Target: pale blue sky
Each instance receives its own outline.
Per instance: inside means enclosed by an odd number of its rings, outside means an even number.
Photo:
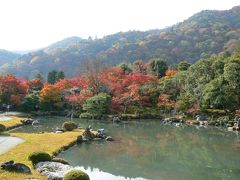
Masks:
[[[182,21],[192,15],[202,10],[209,9],[222,10],[227,9],[240,4],[240,0],[0,0],[0,49],[15,50],[20,50],[35,49],[47,46],[52,43],[67,37],[74,36],[79,36],[85,38],[90,36],[95,37],[101,37],[105,35],[112,34],[120,31],[137,30],[146,30],[166,27]]]

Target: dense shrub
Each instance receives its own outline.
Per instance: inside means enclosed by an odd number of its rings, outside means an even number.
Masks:
[[[216,115],[223,116],[227,114],[228,113],[224,110],[218,109],[203,109],[202,112],[212,115]]]
[[[53,160],[52,159],[51,157],[48,153],[44,152],[40,152],[40,151],[38,152],[34,152],[31,154],[30,154],[28,158],[32,163],[34,165],[40,162],[49,161]]]
[[[81,119],[92,119],[93,117],[90,113],[86,112],[85,113],[81,113],[80,116]]]
[[[65,173],[64,180],[90,180],[89,176],[87,174],[80,170],[73,170],[71,171],[66,174]]]
[[[62,126],[62,128],[66,131],[71,131],[77,128],[78,126],[76,123],[72,122],[64,122]]]
[[[54,162],[58,162],[64,164],[69,164],[69,162],[64,159],[60,158],[53,158],[52,161]]]
[[[6,129],[6,127],[4,125],[0,124],[0,132],[4,132]]]

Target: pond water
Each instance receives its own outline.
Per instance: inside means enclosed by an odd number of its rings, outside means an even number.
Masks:
[[[99,142],[84,143],[73,147],[62,153],[58,156],[69,161],[71,165],[76,166],[90,174],[91,180],[127,180],[131,179],[138,180],[185,179],[239,179],[240,175],[240,137],[235,133],[211,127],[207,128],[199,127],[186,126],[178,128],[173,126],[163,125],[158,121],[150,120],[120,124],[116,124],[103,122],[74,119],[74,121],[78,123],[84,128],[88,125],[92,125],[93,129],[104,128],[108,134],[114,137],[115,142],[107,142],[103,141]],[[57,127],[61,127],[61,123],[69,119],[57,117],[46,117],[37,119],[41,122],[39,127],[26,126],[15,130],[21,132],[32,132],[51,131]]]

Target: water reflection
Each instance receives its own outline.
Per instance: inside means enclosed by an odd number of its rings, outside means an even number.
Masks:
[[[74,166],[79,166],[88,171],[93,180],[112,179],[128,179],[132,178],[161,180],[159,179],[238,179],[240,176],[240,138],[235,134],[214,128],[199,128],[184,126],[186,127],[178,128],[161,124],[157,121],[139,122],[132,122],[120,125],[95,121],[86,121],[75,119],[75,121],[84,127],[91,124],[93,128],[104,128],[117,140],[113,142],[95,142],[78,145],[60,154],[59,156],[68,160]],[[40,119],[41,126],[37,128],[25,127],[18,130],[23,132],[50,131],[63,123],[67,119],[53,117],[49,118]]]

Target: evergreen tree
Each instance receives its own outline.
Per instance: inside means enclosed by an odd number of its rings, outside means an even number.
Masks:
[[[59,71],[58,73],[57,71],[57,81],[61,79],[64,79],[65,77],[65,75],[63,71]]]
[[[51,84],[54,84],[57,80],[57,76],[58,72],[55,70],[53,70],[49,72],[47,78],[47,82]]]
[[[161,59],[152,59],[149,64],[150,71],[154,74],[159,77],[163,77],[165,74],[165,73],[168,69],[168,67],[166,61],[165,61]]]
[[[37,80],[39,80],[43,81],[43,76],[39,73],[38,72],[35,76],[36,81]]]

